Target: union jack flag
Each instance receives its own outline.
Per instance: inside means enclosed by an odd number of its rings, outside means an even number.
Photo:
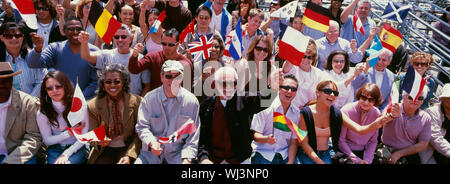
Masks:
[[[188,44],[191,54],[194,56],[193,59],[194,62],[208,59],[210,55],[212,44],[212,35],[208,41],[207,36],[201,36],[198,41],[195,41]]]

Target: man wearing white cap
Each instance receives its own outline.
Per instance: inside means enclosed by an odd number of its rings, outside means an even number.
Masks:
[[[138,121],[136,127],[136,131],[139,137],[142,141],[142,148],[135,164],[159,164],[163,163],[174,164],[190,164],[197,155],[200,119],[198,114],[199,110],[199,103],[196,97],[187,90],[181,87],[184,69],[182,64],[178,61],[172,60],[168,60],[162,66],[160,75],[163,85],[149,92],[143,99],[139,108],[138,117]],[[180,133],[177,138],[174,134],[181,126],[193,121],[196,128],[195,132],[184,134]],[[171,138],[170,141],[164,143],[161,138],[167,138]]]
[[[0,62],[0,164],[33,164],[37,163],[37,157],[35,156],[42,144],[42,140],[36,121],[36,114],[38,107],[38,99],[31,96],[23,92],[17,90],[12,87],[13,81],[13,77],[20,74],[21,70],[14,72],[9,62]]]
[[[441,102],[426,110],[431,118],[431,136],[430,143],[426,150],[421,153],[422,163],[433,164],[437,163],[440,164],[450,164],[450,131],[448,131],[450,128],[450,84],[446,84],[443,88],[442,93],[439,97]]]

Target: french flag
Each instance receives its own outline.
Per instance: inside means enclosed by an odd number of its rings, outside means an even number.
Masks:
[[[75,137],[79,142],[84,143],[88,143],[94,141],[98,142],[103,141],[105,140],[106,136],[106,132],[103,124],[101,126],[95,129],[84,134],[81,133],[81,130],[76,129],[72,128],[67,128]]]
[[[364,37],[365,35],[365,33],[364,28],[361,21],[358,16],[355,10],[354,9],[353,18],[353,26],[355,31],[357,32],[361,32]]]
[[[33,0],[11,0],[11,7],[17,10],[20,14],[22,18],[28,27],[32,29],[36,29],[38,28],[37,24],[37,20],[34,7]]]
[[[165,19],[166,18],[166,14],[165,10],[162,12],[161,12],[157,19],[153,24],[151,28],[150,28],[148,33],[151,34],[158,31],[159,28],[161,24]]]
[[[72,102],[72,104],[70,112],[68,114],[67,118],[72,127],[73,126],[86,119],[85,118],[89,116],[88,115],[87,107],[87,103],[83,94],[80,87],[79,86],[77,82],[73,97]]]
[[[239,60],[241,58],[243,50],[242,41],[242,34],[241,21],[241,17],[240,17],[236,25],[237,25],[235,31],[231,36],[226,36],[231,39],[227,42],[227,43],[224,54],[231,57],[235,60]]]
[[[185,134],[189,134],[193,133],[197,131],[197,128],[193,120],[189,119],[189,120],[168,137],[158,137],[158,142],[162,144],[169,144],[175,142],[179,139],[181,135]]]
[[[291,27],[287,27],[285,32],[282,38],[279,42],[279,56],[284,59],[288,61],[294,65],[298,66],[300,65],[309,42],[309,37],[305,36],[300,32]]]
[[[414,100],[414,104],[415,103],[422,92],[425,85],[426,85],[427,81],[410,65],[407,70],[403,83],[402,90],[403,90],[409,94]]]

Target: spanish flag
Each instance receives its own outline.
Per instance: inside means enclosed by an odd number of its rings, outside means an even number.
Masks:
[[[92,25],[94,25],[95,30],[102,40],[108,44],[110,44],[111,41],[113,37],[117,30],[121,27],[121,23],[114,18],[111,14],[111,13],[102,7],[101,6],[96,0],[92,1],[91,8],[89,14],[88,19]]]
[[[303,16],[303,23],[309,27],[323,32],[327,32],[329,28],[330,13],[328,9],[324,8],[309,1],[306,6],[305,12]]]
[[[273,124],[274,128],[276,128],[282,131],[287,132],[291,131],[292,132],[295,134],[299,143],[303,141],[305,138],[307,134],[307,131],[304,131],[298,128],[299,127],[295,124],[288,118],[282,114],[278,112],[274,112],[273,115]]]
[[[401,33],[397,30],[393,28],[388,24],[384,24],[384,26],[382,30],[380,35],[381,37],[381,42],[383,47],[391,51],[392,51],[393,54],[397,48],[402,42],[402,37]]]

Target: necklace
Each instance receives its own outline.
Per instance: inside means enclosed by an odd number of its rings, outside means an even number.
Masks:
[[[48,34],[49,28],[52,26],[53,20],[51,22],[46,25],[41,23],[38,21],[37,21],[39,25],[39,26],[44,32],[44,34]]]

